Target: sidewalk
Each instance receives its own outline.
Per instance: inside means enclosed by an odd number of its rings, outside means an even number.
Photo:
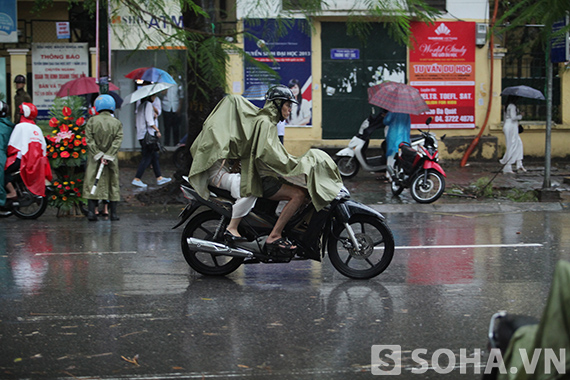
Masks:
[[[385,213],[389,210],[408,210],[419,209],[423,211],[431,210],[445,210],[477,208],[481,209],[528,208],[532,206],[541,209],[560,209],[570,202],[570,183],[565,183],[565,178],[570,178],[570,163],[562,162],[551,163],[551,187],[547,191],[542,190],[544,178],[544,162],[525,160],[526,173],[510,174],[506,175],[499,172],[502,166],[498,163],[486,162],[470,162],[462,169],[458,161],[440,161],[446,173],[446,192],[438,201],[429,205],[417,203],[410,198],[408,189],[399,197],[392,197],[389,183],[381,181],[381,173],[370,173],[362,171],[355,177],[344,182],[355,200],[381,208]],[[125,206],[129,205],[134,207],[152,204],[185,204],[174,176],[176,170],[169,155],[163,153],[160,160],[163,176],[172,178],[172,183],[158,187],[152,168],[147,169],[142,179],[148,186],[145,190],[131,185],[138,163],[137,158],[120,163],[121,183],[121,196]],[[516,189],[520,192],[538,191],[540,202],[515,202],[507,198],[489,198],[483,197],[475,198],[471,196],[472,192],[466,191],[466,195],[461,196],[461,191],[479,180],[482,186],[492,179],[491,186],[494,192]]]

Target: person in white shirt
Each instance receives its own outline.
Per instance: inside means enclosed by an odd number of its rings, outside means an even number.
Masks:
[[[137,138],[142,148],[142,158],[139,164],[136,175],[132,182],[132,185],[144,188],[148,185],[142,182],[142,177],[146,168],[152,164],[152,167],[157,180],[157,185],[162,185],[171,181],[171,178],[162,177],[159,161],[159,152],[151,146],[145,144],[144,138],[146,133],[148,133],[159,138],[162,137],[157,124],[157,113],[153,105],[157,97],[155,94],[143,99],[137,108],[136,117]]]
[[[168,88],[165,94],[162,98],[162,109],[164,125],[164,144],[167,146],[176,146],[180,140],[180,130],[182,102],[181,101],[183,92],[178,84]],[[174,78],[176,74],[175,68],[169,68],[169,72]]]

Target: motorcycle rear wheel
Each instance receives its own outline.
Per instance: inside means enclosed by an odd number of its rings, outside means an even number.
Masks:
[[[14,215],[21,219],[36,219],[42,215],[45,211],[47,207],[48,203],[47,197],[43,197],[37,196],[26,189],[19,198],[20,206],[14,208],[12,211]]]
[[[205,240],[211,240],[220,222],[220,215],[212,211],[206,211],[191,219],[185,227],[182,234],[181,243],[182,251],[185,259],[190,266],[196,271],[201,274],[211,276],[224,276],[233,272],[243,263],[244,258],[236,258],[227,256],[215,255],[205,252],[198,251],[190,249],[187,243],[187,238],[192,237]]]
[[[342,274],[350,278],[359,279],[368,279],[376,276],[385,271],[393,258],[394,250],[394,239],[391,231],[384,221],[374,217],[366,215],[355,215],[349,220],[349,224],[352,228],[361,247],[359,250],[353,249],[352,242],[344,225],[340,225],[333,233],[328,243],[328,252],[332,265]]]
[[[410,191],[413,199],[419,203],[432,203],[441,197],[445,189],[445,180],[442,174],[433,169],[429,169],[427,173],[427,179],[423,171],[415,177],[412,183]],[[425,183],[423,182],[425,177]]]
[[[347,157],[343,156],[336,160],[337,166],[342,177],[347,179],[356,176],[360,168],[358,161],[355,157]]]
[[[398,196],[403,192],[404,188],[397,180],[393,179],[392,178],[391,186],[391,190],[394,196]]]

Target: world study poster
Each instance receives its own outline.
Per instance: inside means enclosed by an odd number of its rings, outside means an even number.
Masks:
[[[433,128],[448,129],[456,129],[475,128],[475,22],[437,22],[430,26],[420,22],[412,22],[413,46],[409,56],[409,84],[418,89],[431,110],[421,115],[412,115],[412,128],[419,128],[425,127],[426,118],[431,115],[434,121],[429,125]]]
[[[277,84],[281,84],[291,87],[296,83],[296,89],[292,88],[294,94],[298,93],[299,110],[305,115],[309,114],[310,119],[301,125],[295,122],[289,126],[310,126],[312,122],[312,85],[311,62],[311,46],[310,27],[305,20],[294,20],[286,26],[279,25],[275,19],[262,20],[248,20],[245,25],[246,32],[252,35],[246,37],[244,43],[244,50],[255,60],[266,64],[275,71],[276,76],[246,60],[244,66],[244,89],[243,96],[260,108],[264,105],[264,96],[270,86]],[[292,111],[297,115],[297,108],[296,104]],[[285,27],[286,31],[277,32],[280,28]]]

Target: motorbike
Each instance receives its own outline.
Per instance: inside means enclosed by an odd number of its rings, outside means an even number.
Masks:
[[[433,120],[430,116],[426,121],[428,131],[418,130],[421,134],[421,139],[417,141],[415,147],[406,142],[401,143],[395,158],[394,168],[388,168],[391,179],[391,189],[393,194],[397,196],[401,194],[405,188],[410,188],[412,198],[419,203],[431,203],[440,198],[445,189],[445,179],[446,175],[443,169],[438,163],[439,159],[438,143],[437,136],[429,131],[429,124]],[[445,136],[445,134],[441,138],[442,142]]]
[[[233,199],[228,191],[210,186],[211,195],[209,200],[202,199],[185,178],[180,188],[189,202],[179,216],[180,220],[173,228],[174,229],[186,223],[181,238],[181,246],[184,257],[190,267],[201,274],[211,276],[224,276],[231,273],[243,264],[264,263],[288,263],[294,260],[310,260],[321,261],[326,251],[334,268],[347,277],[357,279],[368,279],[376,276],[386,270],[392,260],[394,252],[394,240],[393,235],[382,214],[371,208],[351,200],[347,189],[343,188],[335,199],[328,205],[317,212],[312,203],[308,202],[290,219],[283,232],[283,236],[288,238],[298,248],[289,251],[267,252],[264,247],[265,240],[270,233],[278,217],[276,212],[279,202],[258,198],[255,206],[241,222],[239,228],[240,234],[248,239],[244,242],[225,241],[223,235],[230,218]]]
[[[35,219],[41,216],[46,210],[48,203],[48,198],[33,194],[25,185],[19,171],[11,175],[13,176],[12,183],[17,193],[17,198],[13,201],[7,201],[4,207],[0,207],[0,217],[8,217],[13,214],[19,218],[24,219]]]
[[[335,155],[335,161],[342,177],[347,179],[356,176],[360,169],[371,172],[380,172],[387,170],[386,143],[385,139],[381,144],[380,149],[380,155],[374,156],[367,156],[369,144],[372,133],[381,127],[384,127],[383,120],[383,113],[371,116],[364,120],[359,129],[358,134],[351,139],[348,146],[339,151]],[[411,140],[414,147],[420,143],[423,137],[419,135],[413,135]]]

